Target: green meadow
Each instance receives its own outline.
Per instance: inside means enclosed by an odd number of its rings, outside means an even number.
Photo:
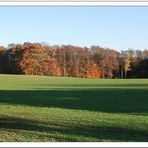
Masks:
[[[123,141],[123,142],[130,141],[138,141],[148,142],[148,79],[128,79],[124,80],[116,79],[88,79],[64,77],[31,76],[15,75],[0,75],[0,141],[5,142],[45,142],[43,141],[52,142],[77,142],[84,141],[96,142]]]

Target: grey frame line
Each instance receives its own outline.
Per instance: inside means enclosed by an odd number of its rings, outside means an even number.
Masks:
[[[148,7],[148,0],[144,1],[118,1],[119,0],[115,1],[116,0],[112,1],[113,0],[107,1],[84,1],[86,0],[82,1],[76,1],[78,0],[74,1],[75,0],[71,1],[67,0],[68,1],[64,1],[60,0],[62,1],[57,0],[53,1],[53,0],[52,1],[48,0],[40,1],[41,0],[35,1],[37,0],[33,1],[27,0],[28,1],[23,0],[23,1],[18,0],[12,1],[14,0],[10,1],[11,0],[7,1],[3,1],[0,0],[0,4],[3,2],[7,3],[9,4],[6,4],[0,5],[1,8],[2,7]],[[111,6],[106,4],[102,5],[90,4],[92,5],[86,5],[84,4],[88,2],[89,3],[93,3],[98,2],[98,4],[104,2],[104,3],[111,2],[109,3],[114,3],[118,2],[120,4],[116,5],[111,5]],[[129,3],[139,3],[143,2],[147,3],[147,5],[143,4],[144,5],[136,5],[136,6],[133,4],[126,5],[122,4],[122,2]],[[23,4],[24,5],[20,4],[24,2],[29,3],[31,3],[42,2],[46,4],[39,5],[31,4],[27,5]],[[64,3],[69,3],[68,5],[62,5],[60,4],[58,5],[59,2]],[[19,5],[14,5],[12,4],[8,5],[10,4],[8,3],[14,3],[12,2],[17,3],[18,1]],[[70,3],[74,3],[72,2],[76,3],[80,3],[80,5],[70,4]],[[47,3],[51,4],[52,4],[53,5],[47,5]],[[53,4],[51,3],[54,3],[53,2],[58,4]]]
[[[31,4],[32,5],[20,5],[22,4],[18,5],[13,5],[9,4],[11,5],[0,5],[0,7],[148,7],[148,5],[142,5],[138,6],[130,5],[126,6],[128,5],[111,5],[113,6],[107,5],[103,5],[99,6],[94,4],[95,5],[87,6],[82,4],[80,5],[69,5],[71,4],[67,5],[46,5],[48,4],[43,5],[39,5],[39,6]]]
[[[114,2],[112,3],[116,2],[120,2],[118,3],[123,2],[128,2],[126,3],[135,2],[140,2],[138,3],[144,2],[148,2],[148,0],[140,0],[142,1],[136,0],[127,0],[123,1],[123,0],[122,1],[118,0],[103,0],[105,1],[101,0],[97,0],[99,1],[94,0],[90,1],[91,0],[74,0],[70,1],[70,0],[65,1],[59,0],[42,0],[44,1],[36,0],[32,1],[28,0],[24,1],[26,0],[20,1],[22,0],[16,0],[18,1],[14,0],[10,1],[10,0],[9,1],[5,0],[2,1],[0,0],[0,4],[2,2],[7,2],[5,3],[9,2],[7,3],[12,2],[21,2],[19,3],[24,2],[29,2],[27,3],[34,2],[69,2],[69,3],[73,2],[71,3],[75,2],[79,3],[80,2],[81,3],[82,2],[86,3],[84,2],[99,2],[97,3],[102,2]]]
[[[95,5],[87,6],[82,4],[80,5],[69,5],[71,4],[67,5],[46,5],[48,4],[43,5],[39,5],[39,6],[31,4],[32,5],[20,5],[22,4],[18,5],[13,5],[9,4],[11,5],[0,5],[0,7],[148,7],[148,5],[142,5],[138,6],[130,5],[126,6],[128,5],[111,5],[113,6],[107,5],[103,5],[99,6],[94,4]]]

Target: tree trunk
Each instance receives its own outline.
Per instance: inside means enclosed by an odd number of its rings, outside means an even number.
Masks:
[[[123,69],[121,69],[121,79],[123,79]]]
[[[125,80],[127,76],[127,72],[125,70]]]
[[[64,61],[63,66],[63,72],[64,76],[68,75],[66,73],[66,61],[65,50],[63,48],[63,53],[64,57],[63,61],[64,59],[63,63]]]
[[[105,76],[104,72],[105,73],[103,68],[103,80]]]

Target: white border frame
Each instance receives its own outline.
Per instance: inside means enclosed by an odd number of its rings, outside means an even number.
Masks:
[[[0,1],[0,7],[5,7],[3,6],[10,7],[47,7],[52,6],[67,7],[71,6],[72,7],[97,7],[101,6],[110,7],[148,7],[148,1],[146,2],[124,2],[122,1],[118,2],[112,1],[114,2],[109,1],[111,2],[104,1],[103,3],[102,1],[98,2],[78,2],[74,1],[64,2],[44,2],[26,2],[22,1],[16,2],[3,2]],[[10,142],[12,143],[6,142],[1,142],[0,145],[0,147],[148,147],[148,142],[36,142],[38,143],[34,142]]]
[[[90,7],[97,6],[124,6],[122,7],[128,6],[126,7],[133,6],[131,7],[135,6],[140,7],[145,6],[143,7],[148,6],[148,1],[146,2],[122,2],[124,1],[120,2],[114,2],[116,1],[110,2],[105,2],[99,1],[101,2],[97,1],[99,2],[76,2],[72,1],[66,2],[62,1],[64,2],[27,2],[21,1],[23,2],[19,1],[21,2],[1,2],[0,0],[0,6],[39,6],[43,7],[44,6],[77,6],[75,7],[86,6]]]
[[[17,147],[15,148],[20,147],[38,147],[36,148],[43,147],[60,147],[65,148],[63,147],[67,148],[72,147],[72,148],[79,147],[89,148],[96,147],[104,147],[102,148],[108,147],[112,147],[110,148],[116,147],[114,148],[120,147],[124,148],[125,147],[136,147],[134,148],[148,147],[148,143],[146,142],[14,142],[8,143],[10,142],[3,142],[5,143],[0,143],[0,147]]]

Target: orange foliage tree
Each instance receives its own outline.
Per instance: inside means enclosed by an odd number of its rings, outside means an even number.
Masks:
[[[59,76],[75,77],[88,78],[116,78],[123,77],[127,78],[132,77],[148,77],[148,70],[147,66],[148,56],[148,50],[143,51],[137,50],[135,51],[131,49],[127,51],[119,52],[112,49],[104,48],[97,46],[93,46],[89,48],[85,47],[84,48],[76,46],[69,45],[57,46],[51,46],[47,44],[33,43],[26,42],[23,44],[11,44],[6,48],[0,45],[0,73],[18,74],[35,75]],[[141,73],[138,72],[141,71]]]

